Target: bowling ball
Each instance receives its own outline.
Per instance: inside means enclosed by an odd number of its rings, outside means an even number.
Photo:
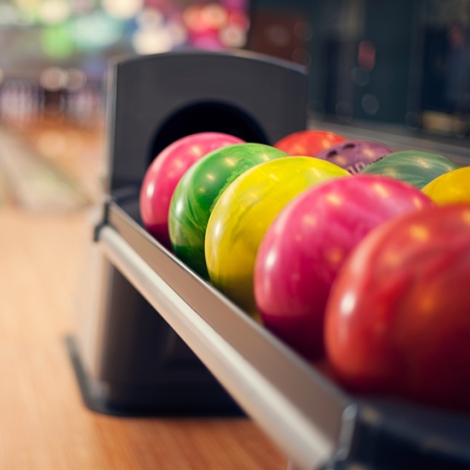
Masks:
[[[306,130],[293,133],[279,140],[274,146],[293,156],[309,156],[314,157],[319,153],[337,143],[347,140],[343,137],[334,133],[320,130]]]
[[[332,290],[326,311],[325,326],[325,337],[327,353],[338,378],[353,391],[401,397],[435,405],[470,410],[470,290],[467,285],[470,275],[470,204],[436,206],[395,218],[371,233],[361,242],[345,263]]]
[[[205,244],[207,265],[211,281],[219,289],[251,315],[256,315],[253,287],[253,273],[257,251],[265,233],[274,219],[289,201],[306,189],[333,178],[350,176],[347,171],[331,163],[308,157],[290,157],[275,160],[258,166],[244,173],[228,187],[213,209],[207,228]]]
[[[395,216],[434,205],[432,201],[415,187],[391,178],[374,175],[359,175],[352,178],[340,178],[306,190],[282,210],[267,232],[260,246],[255,264],[254,283],[255,300],[264,324],[273,332],[309,360],[314,360],[324,355],[323,327],[325,306],[333,283],[344,261],[355,246],[372,230]]]
[[[317,154],[316,157],[330,162],[344,168],[352,174],[357,174],[368,165],[393,152],[390,148],[377,142],[361,140],[351,140],[342,142],[331,147]]]
[[[429,183],[422,189],[423,193],[427,195],[438,204],[465,203],[470,203],[470,167],[463,167],[446,173],[438,177]]]
[[[253,143],[243,143],[215,150],[193,164],[180,180],[171,199],[169,215],[169,224],[170,240],[175,254],[184,262],[203,277],[208,278],[204,252],[204,239],[208,220],[214,204],[226,188],[233,180],[251,167],[270,160],[286,156],[285,152],[266,145]]]
[[[392,177],[407,182],[420,189],[424,187],[428,183],[442,174],[453,170],[460,167],[455,162],[443,156],[426,152],[414,150],[406,150],[389,154],[364,168],[360,173],[363,174],[377,174]]]
[[[171,248],[168,226],[168,214],[172,195],[180,179],[190,166],[208,153],[218,148],[244,142],[240,139],[227,134],[212,132],[204,132],[186,136],[172,143],[157,155],[147,170],[141,187],[139,204],[142,221],[149,232],[167,248]]]

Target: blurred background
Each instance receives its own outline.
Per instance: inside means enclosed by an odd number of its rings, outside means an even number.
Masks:
[[[310,95],[308,105],[312,127],[334,127],[368,128],[424,137],[467,147],[470,135],[470,0],[396,0],[392,2],[364,0],[4,0],[0,1],[0,200],[9,200],[29,209],[66,210],[94,202],[100,197],[100,179],[104,171],[104,148],[105,78],[107,65],[112,57],[150,54],[190,47],[217,50],[240,48],[259,52],[305,65],[310,73]]]

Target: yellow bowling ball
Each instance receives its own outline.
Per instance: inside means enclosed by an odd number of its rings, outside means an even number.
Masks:
[[[257,316],[253,287],[253,272],[258,248],[267,230],[280,211],[296,196],[308,188],[336,177],[352,177],[347,171],[332,163],[311,157],[285,157],[260,164],[245,172],[229,185],[214,207],[208,222],[205,239],[206,262],[210,278],[214,285],[252,316]]]
[[[443,174],[432,181],[422,188],[422,191],[435,202],[438,204],[470,203],[470,166],[466,166]]]

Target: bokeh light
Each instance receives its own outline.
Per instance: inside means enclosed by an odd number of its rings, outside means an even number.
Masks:
[[[50,91],[54,91],[59,90],[66,87],[68,80],[68,75],[66,71],[58,67],[50,67],[43,71],[40,77],[40,83],[43,88]]]
[[[173,43],[172,37],[170,31],[162,25],[161,27],[146,27],[136,31],[133,37],[132,42],[137,53],[142,54],[147,54],[167,52],[172,49]]]
[[[44,52],[51,57],[60,59],[69,57],[74,51],[74,44],[69,27],[65,24],[59,24],[57,25],[52,25],[45,27],[41,30],[41,41]]]
[[[104,9],[110,16],[121,19],[129,19],[134,17],[143,8],[144,4],[143,0],[102,0],[102,5]]]
[[[69,2],[65,0],[43,0],[39,7],[39,17],[42,22],[48,24],[55,24],[60,23],[64,21],[70,16],[71,12],[71,8]]]
[[[87,79],[86,75],[82,70],[78,69],[69,69],[68,72],[68,78],[66,86],[67,90],[74,92],[79,90],[83,88],[87,83]]]
[[[114,58],[160,53],[185,48],[195,48],[213,50],[245,47],[249,24],[248,13],[248,0],[0,0],[0,101],[0,124],[25,123],[45,115],[55,119],[64,117],[88,126],[104,114],[105,79],[109,64]]]
[[[79,16],[73,19],[70,24],[71,35],[77,47],[85,50],[102,49],[110,46],[119,41],[123,34],[124,28],[123,22],[109,16],[103,11],[98,10],[85,16]]]

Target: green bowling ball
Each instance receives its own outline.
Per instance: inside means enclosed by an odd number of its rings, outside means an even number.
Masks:
[[[364,168],[360,173],[363,174],[376,174],[395,178],[408,183],[420,189],[442,174],[453,170],[459,168],[457,164],[451,160],[443,156],[437,154],[415,150],[409,150],[391,153]]]
[[[285,152],[270,146],[256,143],[243,143],[221,148],[213,151],[192,165],[179,182],[171,200],[169,214],[169,231],[171,243],[176,256],[204,278],[209,279],[205,259],[204,242],[206,229],[210,214],[216,202],[227,187],[240,175],[256,165],[278,158],[288,156]]]

